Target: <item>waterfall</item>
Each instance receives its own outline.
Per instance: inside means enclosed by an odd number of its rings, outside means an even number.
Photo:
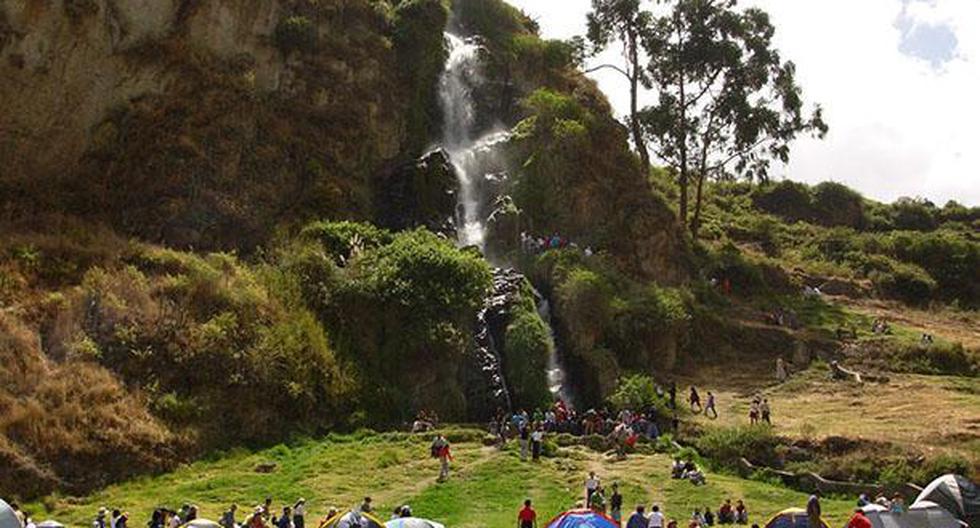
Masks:
[[[558,344],[551,318],[550,304],[548,300],[542,297],[538,301],[537,307],[539,316],[547,324],[552,335],[552,340],[555,345],[550,352],[547,363],[547,379],[549,390],[556,401],[560,399],[568,406],[572,406],[572,401],[570,392],[566,383],[566,375],[563,367],[559,359],[558,350]]]
[[[473,97],[473,88],[483,81],[480,60],[480,46],[474,42],[465,40],[446,32],[445,36],[449,52],[449,57],[439,84],[439,98],[443,114],[443,137],[442,146],[448,154],[460,185],[459,200],[457,206],[457,231],[459,244],[463,246],[475,246],[484,251],[486,241],[486,217],[485,174],[482,168],[481,159],[492,155],[496,146],[509,138],[509,131],[495,131],[474,139],[476,124],[476,113]]]

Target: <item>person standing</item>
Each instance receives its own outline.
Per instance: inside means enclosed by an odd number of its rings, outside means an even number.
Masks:
[[[518,528],[537,528],[536,517],[536,512],[532,509],[532,500],[528,499],[524,501],[524,505],[518,514]]]
[[[822,511],[819,496],[819,492],[816,492],[809,497],[806,508],[807,515],[810,528],[822,528],[823,524],[821,519],[822,515]]]
[[[293,508],[293,524],[295,528],[305,528],[305,524],[306,502],[305,498],[300,498],[295,504]]]
[[[771,409],[767,399],[763,398],[759,408],[761,415],[761,420],[770,425],[771,425]]]
[[[530,428],[527,422],[522,422],[519,428],[519,435],[520,457],[521,461],[526,461],[528,456],[530,437]]]
[[[235,517],[237,510],[237,504],[232,504],[228,510],[223,514],[219,522],[222,528],[237,528],[237,523]]]
[[[618,525],[622,525],[622,511],[623,497],[619,492],[618,483],[612,483],[612,494],[609,500],[610,512],[610,516],[616,521]]]
[[[651,513],[648,520],[648,528],[664,528],[665,517],[661,511],[659,505],[653,505]]]
[[[645,514],[645,506],[641,504],[636,506],[634,513],[630,517],[625,528],[648,528],[648,520]]]
[[[669,405],[671,409],[676,409],[676,392],[677,390],[676,383],[672,381],[669,388]]]
[[[276,524],[276,528],[293,528],[291,509],[289,506],[285,506],[282,511],[282,515],[281,516]]]
[[[531,434],[532,454],[532,459],[535,461],[539,461],[541,455],[544,433],[542,426],[539,424],[536,430]]]
[[[100,507],[98,511],[95,519],[92,524],[92,528],[107,528],[107,524],[106,520],[107,510],[105,507]]]
[[[589,471],[589,477],[586,479],[585,484],[586,501],[585,502],[586,508],[591,508],[591,504],[592,496],[600,486],[601,482],[599,478],[596,475],[594,471]]]
[[[438,482],[443,482],[447,480],[449,476],[450,467],[449,464],[452,458],[450,450],[450,445],[447,439],[440,433],[434,440],[431,447],[431,451],[433,456],[439,459],[440,465],[440,474],[439,472]]]

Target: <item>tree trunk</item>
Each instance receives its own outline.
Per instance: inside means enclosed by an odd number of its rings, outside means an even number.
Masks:
[[[696,185],[695,208],[690,228],[693,240],[697,241],[700,227],[703,194],[703,185],[707,175],[707,155],[709,148],[709,140],[706,133],[702,140],[702,149]]]
[[[681,25],[679,15],[675,12],[678,41],[676,61],[678,62],[677,71],[679,94],[678,129],[680,159],[679,176],[680,197],[679,212],[679,221],[682,227],[687,225],[688,207],[688,186],[689,185],[687,139],[686,106],[685,78],[683,68],[680,63],[681,60],[679,56],[684,47]]]
[[[648,151],[646,147],[638,117],[638,99],[640,72],[638,44],[636,32],[630,30],[628,36],[629,40],[628,45],[629,50],[630,72],[630,127],[637,152],[638,153],[645,176],[649,173],[650,160]]]

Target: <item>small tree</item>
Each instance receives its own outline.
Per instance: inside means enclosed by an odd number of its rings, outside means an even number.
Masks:
[[[649,31],[653,17],[650,12],[641,10],[641,0],[592,0],[592,11],[587,15],[588,29],[587,37],[592,46],[592,53],[596,54],[608,48],[614,41],[621,43],[625,63],[623,65],[603,64],[590,69],[586,73],[602,69],[610,69],[623,75],[629,83],[630,91],[630,110],[629,125],[632,137],[644,171],[649,170],[649,154],[638,117],[638,97],[640,86],[651,87],[650,82],[641,64],[642,36]]]
[[[822,138],[827,129],[818,106],[809,118],[804,116],[801,92],[795,81],[795,65],[791,62],[783,62],[771,42],[774,30],[767,14],[759,9],[735,10],[737,0],[667,0],[665,12],[654,20],[644,38],[644,46],[650,59],[648,73],[659,94],[658,103],[644,109],[640,116],[645,135],[656,144],[655,154],[677,172],[680,191],[679,216],[683,223],[688,222],[689,189],[692,179],[695,186],[695,205],[690,227],[695,238],[699,227],[703,185],[706,178],[738,175],[766,181],[771,160],[789,161],[789,143],[801,133],[813,133]]]

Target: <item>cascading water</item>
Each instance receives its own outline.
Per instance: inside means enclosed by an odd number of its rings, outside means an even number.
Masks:
[[[476,246],[483,252],[486,241],[486,213],[483,209],[486,201],[481,199],[484,175],[480,168],[480,158],[491,154],[496,146],[509,138],[509,132],[496,131],[475,139],[473,137],[476,126],[476,113],[473,98],[473,87],[483,81],[480,69],[480,46],[476,43],[464,40],[453,34],[445,33],[449,52],[449,57],[439,85],[439,97],[443,113],[443,146],[455,170],[460,187],[459,200],[457,208],[457,231],[459,243],[464,246]]]
[[[511,137],[508,131],[494,131],[476,137],[478,125],[473,93],[483,81],[480,59],[481,48],[478,43],[445,33],[449,56],[439,84],[439,98],[443,115],[443,134],[442,147],[448,155],[459,183],[459,188],[456,221],[458,244],[462,246],[475,246],[485,253],[488,211],[495,197],[488,173],[496,148]],[[511,399],[503,373],[502,361],[494,339],[494,332],[500,333],[506,301],[511,296],[517,294],[524,279],[519,273],[508,269],[494,269],[494,287],[478,316],[473,363],[480,373],[480,382],[486,389],[468,388],[477,391],[490,391],[488,404],[511,409]],[[564,387],[564,375],[556,353],[552,353],[548,366],[548,384],[554,396],[569,401]],[[539,299],[542,317],[550,325],[547,300]]]
[[[542,320],[547,324],[552,335],[552,340],[555,345],[550,352],[547,363],[547,378],[549,390],[555,400],[560,400],[566,403],[566,405],[571,405],[572,401],[570,392],[566,384],[566,377],[564,369],[559,360],[557,340],[551,318],[550,304],[548,300],[544,298],[540,298],[537,305],[538,313]]]

